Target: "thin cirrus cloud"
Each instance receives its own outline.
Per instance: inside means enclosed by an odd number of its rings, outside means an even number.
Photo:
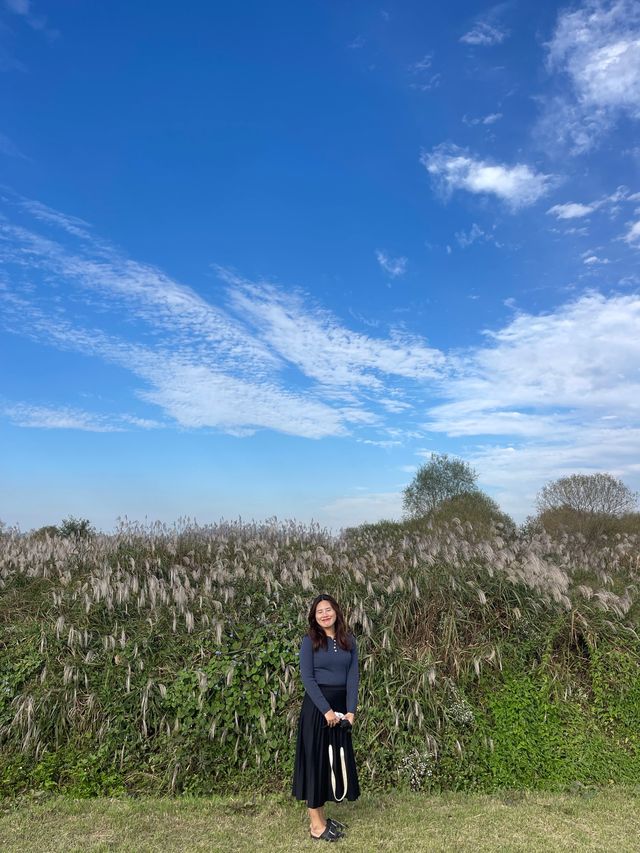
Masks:
[[[572,153],[579,154],[596,146],[622,115],[636,121],[640,116],[640,5],[634,0],[589,0],[576,8],[562,11],[559,15],[554,33],[548,45],[547,63],[558,89],[552,97],[546,99],[538,130],[550,144],[568,146]]]
[[[473,194],[493,195],[506,203],[512,210],[532,205],[551,190],[556,182],[554,176],[537,172],[526,164],[516,164],[512,166],[494,163],[473,157],[467,150],[451,144],[445,143],[438,146],[430,152],[422,152],[421,161],[437,186],[446,197],[459,189]]]
[[[19,203],[22,208],[36,219],[46,223],[51,223],[61,228],[74,236],[85,238],[90,238],[90,224],[79,218],[63,214],[37,201],[25,198],[20,198]]]
[[[509,34],[507,30],[487,21],[480,21],[473,26],[470,30],[460,37],[460,42],[475,46],[487,47],[502,43],[506,39]]]
[[[191,289],[151,266],[137,263],[92,235],[87,224],[37,203],[16,199],[12,209],[30,217],[30,227],[7,220],[0,221],[0,258],[8,274],[0,288],[5,328],[58,348],[82,353],[125,368],[143,384],[131,390],[134,397],[159,408],[180,426],[193,428],[212,427],[240,435],[263,428],[314,438],[348,434],[359,427],[382,426],[390,406],[377,403],[376,396],[392,380],[419,381],[434,377],[443,367],[445,358],[420,339],[395,331],[388,338],[363,336],[346,328],[327,311],[307,307],[305,294],[287,294],[273,284],[248,282],[223,269],[217,271],[228,286],[228,308],[213,305]],[[393,399],[397,410],[403,405],[392,387],[383,399]],[[281,373],[292,365],[298,372],[284,383]],[[65,240],[40,232],[61,232]],[[92,424],[75,417],[78,428]],[[110,426],[96,419],[94,428]]]
[[[135,397],[160,409],[177,426],[194,429],[212,427],[234,435],[248,435],[261,428],[312,438],[348,434],[348,425],[368,420],[367,415],[353,405],[332,406],[310,396],[287,389],[275,381],[232,375],[222,358],[222,367],[197,347],[185,348],[181,340],[165,340],[153,347],[130,341],[96,328],[86,329],[43,309],[5,289],[1,291],[5,327],[14,332],[26,334],[32,339],[60,349],[94,357],[127,370],[143,384],[132,391]],[[59,428],[87,429],[88,423],[106,427],[105,431],[113,431],[114,424],[88,414],[78,418],[77,413],[75,419],[57,422]],[[129,425],[147,427],[147,419],[129,415],[120,417]],[[28,425],[52,428],[56,425],[53,417],[39,424],[32,418]]]
[[[407,269],[408,259],[402,256],[395,258],[391,257],[386,251],[379,249],[375,252],[376,260],[385,273],[393,279],[405,274]]]
[[[32,230],[6,222],[0,224],[0,239],[5,263],[14,263],[14,274],[28,270],[37,270],[45,277],[46,287],[41,290],[41,298],[46,298],[63,282],[94,307],[111,312],[116,305],[132,311],[132,317],[142,324],[141,335],[150,332],[155,336],[162,332],[169,334],[174,346],[199,353],[203,359],[210,357],[230,368],[250,364],[254,371],[267,369],[276,364],[276,359],[267,349],[245,332],[241,325],[203,299],[191,289],[176,282],[152,266],[138,263],[122,256],[118,251],[90,238],[80,240],[71,248]],[[32,215],[77,237],[88,238],[88,234],[77,226],[78,220],[47,210],[47,216],[41,216],[43,206],[25,208]]]
[[[111,414],[107,415],[94,413],[68,406],[36,405],[19,402],[2,405],[2,413],[15,425],[27,428],[48,429],[68,429],[92,432],[123,432],[132,427],[145,430],[162,428],[164,424],[152,419],[135,417],[127,414]]]
[[[3,406],[3,414],[11,420],[15,425],[28,428],[57,429],[70,429],[94,432],[108,432],[123,431],[124,427],[116,423],[114,417],[107,417],[65,406],[61,407],[51,406],[39,406],[22,403],[15,403]]]
[[[231,285],[229,299],[234,311],[251,322],[262,337],[279,356],[300,369],[303,374],[328,388],[350,393],[358,388],[384,390],[386,377],[397,377],[417,381],[426,381],[439,376],[446,366],[446,359],[439,350],[428,347],[422,339],[394,331],[389,338],[372,337],[347,329],[325,310],[308,306],[302,293],[287,293],[266,282],[252,282],[218,266],[218,274]]]

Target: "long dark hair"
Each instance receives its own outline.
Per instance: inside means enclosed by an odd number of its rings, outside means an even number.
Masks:
[[[329,602],[336,613],[335,632],[335,637],[337,642],[341,648],[347,651],[351,649],[351,642],[348,635],[349,629],[342,611],[337,601],[329,594],[324,593],[317,596],[311,604],[308,616],[309,628],[308,633],[312,641],[313,650],[315,651],[322,647],[326,649],[328,644],[327,636],[324,630],[318,623],[316,619],[316,608],[321,601],[325,601]]]

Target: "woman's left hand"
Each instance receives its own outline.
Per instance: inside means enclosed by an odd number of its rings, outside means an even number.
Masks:
[[[346,713],[345,716],[346,720],[347,718],[353,727],[355,715],[352,713]]]

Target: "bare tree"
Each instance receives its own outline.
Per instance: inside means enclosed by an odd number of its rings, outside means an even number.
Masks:
[[[537,504],[539,512],[562,508],[569,508],[580,512],[618,516],[633,510],[637,502],[637,493],[633,492],[619,479],[607,473],[597,473],[595,474],[574,474],[560,478],[545,485],[537,495]]]

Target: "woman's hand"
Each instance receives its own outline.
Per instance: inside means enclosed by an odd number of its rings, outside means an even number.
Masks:
[[[332,727],[338,724],[339,720],[334,711],[331,709],[324,714],[327,724]]]
[[[353,726],[355,717],[354,713],[349,712],[345,714],[345,718],[348,719],[352,726]]]

